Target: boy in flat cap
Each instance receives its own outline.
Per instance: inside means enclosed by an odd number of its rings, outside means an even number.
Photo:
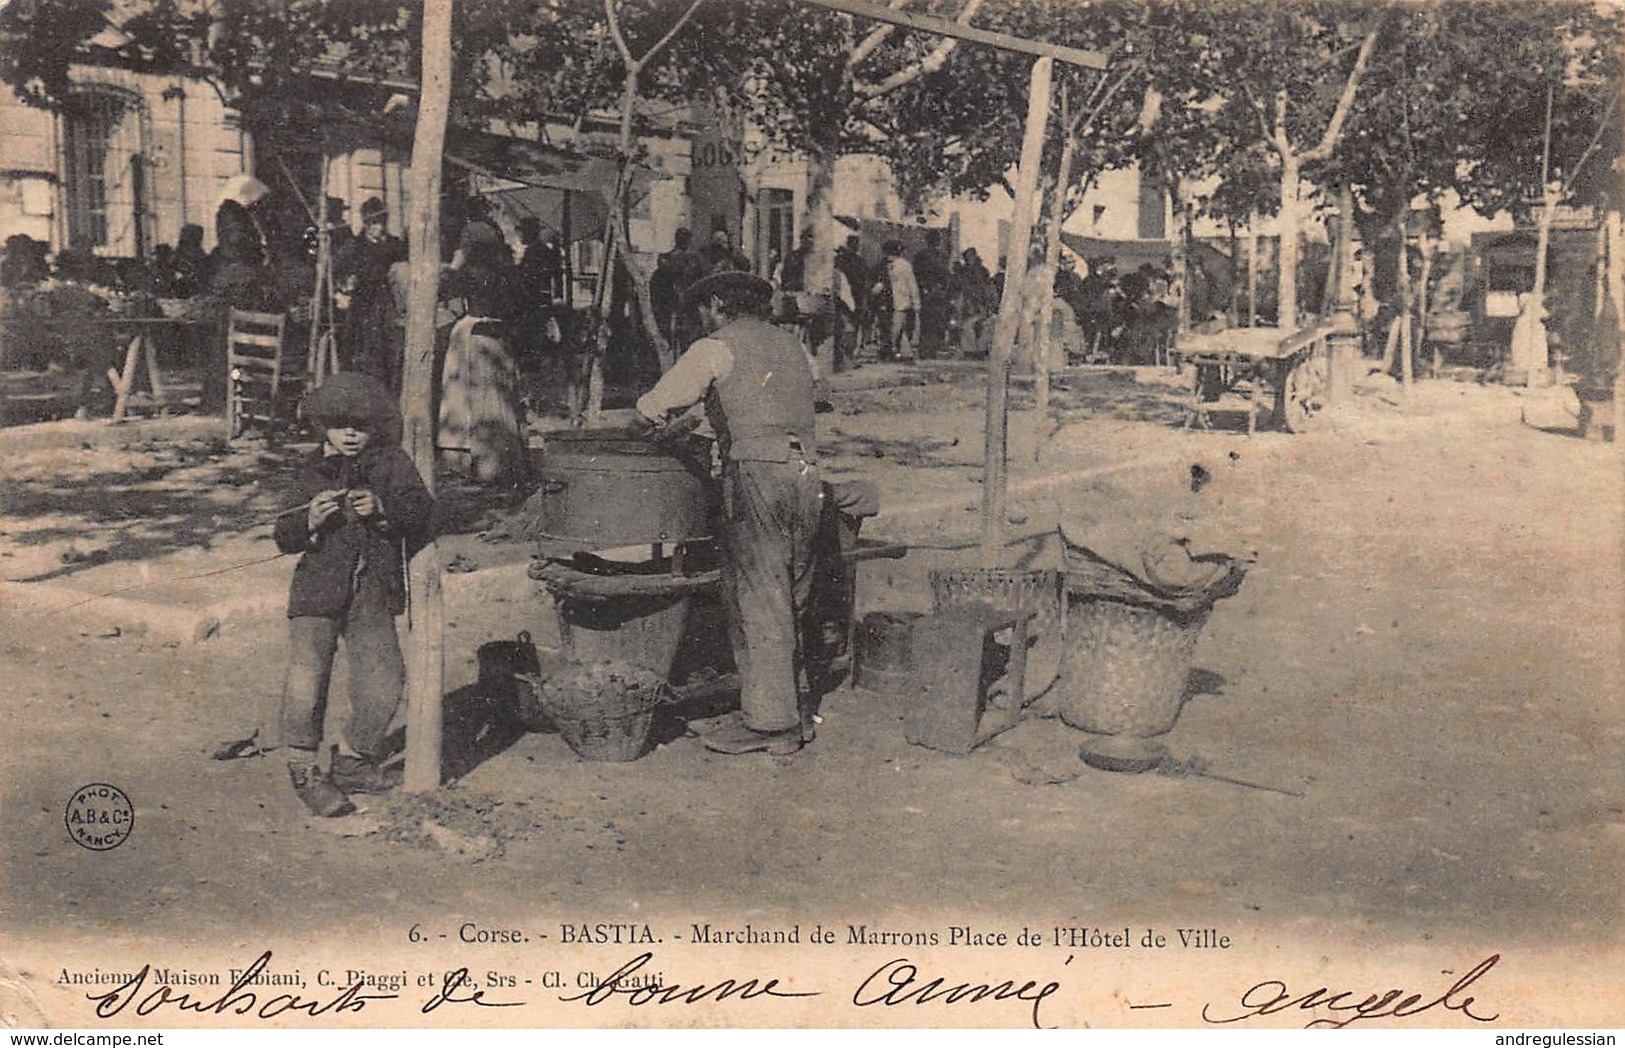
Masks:
[[[723,584],[734,654],[741,680],[741,716],[705,739],[706,748],[728,754],[763,752],[781,756],[796,752],[805,743],[799,689],[802,653],[798,626],[809,596],[814,533],[821,514],[821,490],[816,465],[814,376],[810,362],[797,337],[763,320],[772,296],[772,285],[746,272],[722,272],[702,278],[687,287],[683,299],[697,308],[706,335],[695,342],[651,391],[637,401],[637,412],[650,423],[661,424],[702,400],[717,437],[723,465],[724,533]]]
[[[289,665],[280,711],[280,739],[287,748],[293,790],[313,813],[327,818],[354,812],[348,793],[381,793],[394,785],[381,767],[386,736],[402,695],[405,671],[394,620],[405,609],[404,563],[429,538],[435,501],[399,443],[399,420],[391,394],[375,379],[350,371],[331,377],[308,396],[306,409],[326,436],[321,447],[301,471],[298,488],[305,510],[279,516],[273,534],[280,551],[300,554],[289,593]],[[339,639],[344,640],[350,675],[350,715],[330,770],[318,764],[331,670]]]

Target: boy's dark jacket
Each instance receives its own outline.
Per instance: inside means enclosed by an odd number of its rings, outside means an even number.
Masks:
[[[363,522],[345,505],[328,519],[316,535],[308,533],[306,512],[289,513],[277,519],[273,534],[278,548],[285,553],[303,553],[294,572],[289,594],[288,617],[341,615],[347,608],[363,573],[385,582],[391,614],[400,615],[405,610],[405,590],[402,572],[402,540],[408,557],[424,546],[431,534],[434,501],[408,456],[398,446],[386,444],[367,448],[354,458],[316,453],[300,470],[295,496],[306,502],[322,490],[371,490],[382,507],[370,522]]]

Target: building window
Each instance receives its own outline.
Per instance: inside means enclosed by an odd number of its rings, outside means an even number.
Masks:
[[[132,257],[143,253],[145,247],[144,108],[139,96],[108,88],[94,88],[74,93],[63,112],[64,184],[67,244],[71,248]]]

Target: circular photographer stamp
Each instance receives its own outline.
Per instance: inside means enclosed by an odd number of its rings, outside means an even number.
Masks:
[[[67,830],[74,842],[89,850],[104,851],[116,848],[126,840],[133,830],[134,810],[128,796],[118,787],[103,783],[93,783],[76,790],[67,803],[64,817]]]

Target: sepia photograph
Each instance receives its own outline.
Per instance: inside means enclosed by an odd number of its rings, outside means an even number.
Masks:
[[[1589,0],[0,0],[0,1026],[15,1031],[542,1029],[1424,1029],[1610,1045],[1625,1018],[1625,306],[1625,5]]]

